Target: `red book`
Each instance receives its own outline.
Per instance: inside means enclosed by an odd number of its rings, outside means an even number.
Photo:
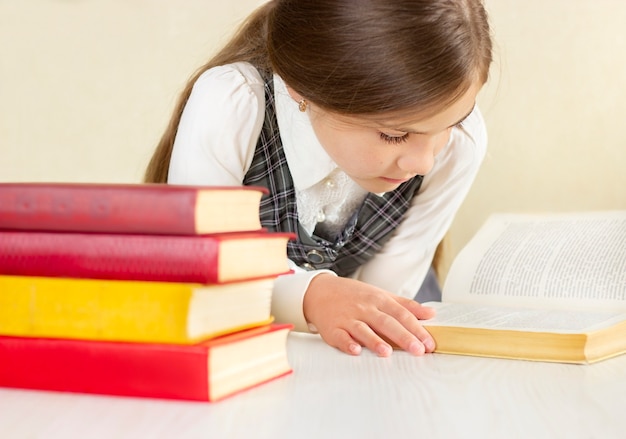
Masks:
[[[286,352],[286,337],[292,326],[274,324],[235,333],[193,345],[154,344],[88,341],[80,340],[6,337],[0,336],[0,386],[41,390],[204,401],[214,401],[290,373],[290,368]]]
[[[164,234],[181,234],[185,235],[260,230],[259,208],[262,195],[268,192],[265,188],[248,186],[222,187],[182,186],[159,184],[109,184],[87,183],[0,183],[0,229],[42,230],[59,231]]]
[[[77,233],[0,230],[0,274],[24,276],[34,276],[153,281],[210,284],[252,279],[289,273],[286,242],[294,236],[287,233],[252,232],[186,236]]]

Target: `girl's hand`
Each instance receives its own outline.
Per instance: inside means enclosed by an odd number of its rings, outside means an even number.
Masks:
[[[348,354],[358,355],[363,345],[383,358],[392,354],[392,347],[388,341],[415,355],[420,355],[434,350],[435,344],[429,333],[422,326],[418,320],[434,317],[434,309],[423,306],[413,300],[394,295],[381,289],[359,281],[327,274],[320,274],[312,280],[304,297],[303,305],[305,318],[313,325],[328,344],[335,347]]]

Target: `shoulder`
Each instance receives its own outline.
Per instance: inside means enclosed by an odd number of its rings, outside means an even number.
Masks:
[[[202,73],[195,82],[184,108],[179,122],[170,162],[169,181],[174,183],[228,185],[241,183],[246,170],[251,163],[257,141],[263,125],[265,110],[265,97],[264,82],[259,73],[253,66],[247,63],[235,63],[212,68]]]
[[[464,156],[471,154],[477,161],[482,161],[486,153],[487,145],[487,131],[484,119],[478,106],[476,106],[469,116],[465,119],[460,127],[455,128],[452,136],[451,143],[455,150],[461,153],[465,152]]]
[[[250,64],[245,62],[238,62],[214,67],[207,70],[200,75],[194,84],[192,93],[203,92],[208,92],[245,98],[246,96],[258,99],[264,100],[264,82],[260,74],[256,68]]]
[[[485,122],[481,112],[477,105],[474,109],[463,123],[459,129],[465,133],[470,138],[472,142],[478,146],[486,146],[487,142],[487,132]]]
[[[260,127],[265,114],[265,84],[258,70],[249,63],[240,62],[211,68],[203,72],[194,83],[191,93],[184,108],[180,127],[189,128],[198,133],[202,133],[207,141],[220,137],[230,130],[250,127]]]
[[[209,134],[219,134],[229,129],[251,125],[257,126],[264,116],[265,110],[265,84],[260,74],[255,67],[248,63],[240,62],[210,68],[201,74],[195,82],[190,95],[185,106],[181,120],[181,124]]]

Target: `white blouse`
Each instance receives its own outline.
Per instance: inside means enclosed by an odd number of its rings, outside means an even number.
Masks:
[[[252,160],[265,115],[264,83],[257,70],[249,63],[236,63],[207,70],[196,82],[183,112],[172,152],[168,180],[172,184],[213,185],[241,185]],[[461,128],[453,128],[448,145],[437,155],[433,169],[423,180],[418,196],[414,197],[405,219],[377,255],[357,270],[353,277],[405,297],[414,297],[426,275],[436,248],[450,226],[476,175],[486,152],[487,136],[484,121],[476,106]],[[306,113],[300,112],[281,78],[274,74],[274,84],[277,118],[285,154],[295,184],[299,221],[311,233],[319,221],[329,231],[339,230],[367,193],[340,170],[318,142]],[[307,271],[290,263],[296,273],[279,277],[275,284],[272,302],[272,312],[278,322],[294,322],[297,331],[308,331],[302,308],[304,295],[311,279],[316,275],[329,270]]]

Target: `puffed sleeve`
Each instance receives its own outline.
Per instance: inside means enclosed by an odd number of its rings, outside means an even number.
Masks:
[[[265,107],[264,83],[255,67],[246,63],[236,63],[210,69],[203,73],[196,82],[183,112],[176,136],[169,169],[168,183],[175,184],[236,186],[242,184],[245,175],[250,166],[264,120]],[[311,272],[304,271],[290,261],[295,274],[280,276],[276,281],[272,298],[272,313],[277,321],[293,323],[297,331],[308,331],[302,305],[305,292],[312,278],[321,273],[333,273],[326,270]]]
[[[258,72],[252,65],[245,63],[236,63],[210,69],[203,73],[196,82],[182,114],[175,141],[169,168],[168,183],[175,184],[216,185],[240,185],[246,172],[250,165],[263,122],[265,105],[264,84]]]

